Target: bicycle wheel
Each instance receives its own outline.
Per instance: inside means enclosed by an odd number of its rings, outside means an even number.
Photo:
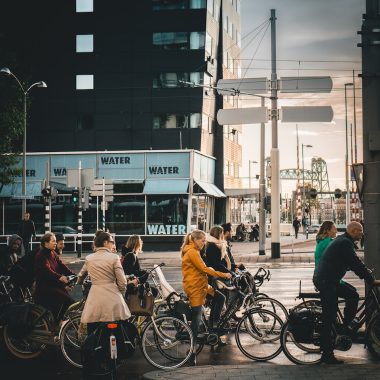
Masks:
[[[68,320],[62,328],[60,334],[60,345],[62,353],[65,358],[69,363],[78,368],[82,368],[83,367],[81,359],[81,346],[85,339],[87,335],[87,331],[80,327],[80,314]]]
[[[146,326],[142,334],[141,341],[141,349],[146,360],[154,366],[161,369],[166,369],[177,368],[186,363],[193,351],[194,341],[190,327],[184,322],[179,319],[172,317],[163,316],[156,319],[152,319]]]
[[[281,345],[284,352],[288,359],[294,363],[303,365],[308,364],[317,364],[321,362],[321,351],[319,346],[317,346],[313,343],[301,343],[296,340],[292,333],[289,329],[289,322],[286,322],[283,327],[281,333]]]
[[[269,310],[273,312],[280,317],[280,319],[284,322],[287,320],[288,316],[288,312],[284,305],[279,301],[273,298],[267,297],[258,297],[260,298],[256,298],[249,303],[250,308],[259,307],[263,309]]]
[[[280,335],[283,324],[283,321],[276,314],[269,310],[263,309],[252,309],[245,314],[238,324],[235,336],[237,344],[241,352],[250,359],[258,361],[264,361],[272,359],[275,357],[281,352]]]
[[[46,347],[44,344],[35,342],[30,339],[22,337],[14,337],[11,332],[7,324],[3,329],[3,338],[5,345],[10,353],[17,358],[26,359],[33,359],[39,356]],[[50,332],[49,312],[45,309],[34,304],[30,311],[31,324],[33,327],[32,334],[40,335],[41,333],[46,335]]]
[[[368,325],[366,336],[366,343],[371,353],[372,354],[379,359],[380,357],[380,315],[376,314],[370,321]]]

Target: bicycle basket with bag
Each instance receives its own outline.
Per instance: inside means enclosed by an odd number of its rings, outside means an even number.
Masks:
[[[288,320],[289,325],[288,329],[292,334],[296,342],[308,344],[313,343],[313,336],[315,324],[315,314],[312,310],[304,309],[297,311],[290,310]]]
[[[127,294],[127,298],[126,301],[129,309],[132,315],[139,316],[150,316],[153,314],[154,300],[154,296],[153,296],[148,283],[138,285],[138,290],[136,294]]]

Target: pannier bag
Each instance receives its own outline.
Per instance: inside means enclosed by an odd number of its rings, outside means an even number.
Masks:
[[[313,343],[313,336],[315,324],[315,316],[314,312],[310,310],[304,309],[305,310],[296,311],[290,310],[288,318],[288,322],[289,326],[288,329],[292,334],[296,342],[301,343],[309,344]]]

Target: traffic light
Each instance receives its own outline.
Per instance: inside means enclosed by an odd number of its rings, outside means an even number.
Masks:
[[[316,198],[318,193],[316,189],[315,188],[311,188],[309,191],[309,194],[310,198],[314,199]]]
[[[271,196],[266,196],[264,199],[264,207],[266,211],[271,212]]]
[[[43,196],[43,197],[47,198],[51,197],[51,188],[49,187],[45,187],[47,188],[43,188],[41,192],[41,193]]]
[[[338,199],[342,197],[342,190],[341,190],[338,188],[334,190],[334,195],[336,199]]]
[[[72,202],[75,206],[76,205],[79,203],[79,191],[78,189],[74,189],[73,191],[72,189]]]

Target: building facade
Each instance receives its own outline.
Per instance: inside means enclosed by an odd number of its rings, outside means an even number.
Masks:
[[[15,0],[5,5],[2,11],[0,30],[0,43],[5,54],[0,59],[0,66],[9,68],[27,83],[38,80],[46,81],[48,87],[42,91],[35,89],[29,93],[27,139],[27,152],[48,152],[115,151],[192,149],[215,158],[215,184],[223,191],[226,187],[236,188],[240,186],[239,171],[242,161],[241,146],[239,142],[241,126],[219,126],[215,120],[218,109],[238,106],[236,97],[221,97],[213,88],[220,78],[238,78],[240,71],[240,0],[142,0],[136,1],[114,0],[37,1]],[[225,221],[225,201],[217,207],[216,222]],[[1,77],[1,88],[15,86],[14,79]]]

